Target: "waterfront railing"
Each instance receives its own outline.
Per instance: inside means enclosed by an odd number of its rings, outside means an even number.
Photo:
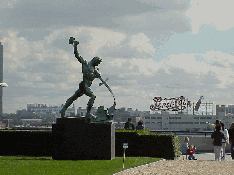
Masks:
[[[209,136],[211,135],[213,131],[199,131],[201,132],[197,131],[178,131],[170,130],[172,131],[168,130],[151,130],[152,133],[159,133],[163,134],[178,135],[194,135],[203,136],[207,137],[205,136]]]

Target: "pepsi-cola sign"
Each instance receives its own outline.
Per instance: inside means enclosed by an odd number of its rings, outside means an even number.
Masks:
[[[175,111],[182,110],[186,109],[186,108],[191,106],[191,105],[190,101],[187,100],[182,96],[175,98],[169,98],[155,97],[153,98],[154,104],[150,105],[150,109],[153,110],[171,110]]]

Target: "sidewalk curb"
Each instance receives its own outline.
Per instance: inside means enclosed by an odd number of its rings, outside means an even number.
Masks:
[[[129,168],[118,172],[111,175],[116,175],[121,172],[125,172],[125,171],[133,169],[139,167],[152,164],[153,163],[161,161],[166,161],[166,159],[163,159],[153,162],[148,163],[141,165]]]

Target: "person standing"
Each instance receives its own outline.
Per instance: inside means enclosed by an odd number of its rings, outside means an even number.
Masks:
[[[181,145],[181,149],[182,155],[187,155],[187,150],[189,149],[188,144],[189,146],[189,137],[185,137],[184,140],[184,141]]]
[[[187,158],[188,152],[187,152],[189,148],[188,145],[189,147],[189,137],[185,137],[184,140],[184,141],[181,145],[181,154],[184,155],[186,155],[186,160]],[[183,155],[183,160],[184,160],[184,156]]]
[[[127,130],[134,130],[135,128],[134,124],[131,122],[131,118],[128,118],[128,120],[125,124],[124,129]]]
[[[221,122],[221,124],[222,128],[221,131],[224,135],[226,140],[226,142],[223,138],[222,143],[221,158],[221,160],[225,160],[225,149],[227,144],[228,146],[229,142],[229,137],[228,130],[224,127],[224,123]]]
[[[211,138],[213,139],[214,150],[215,154],[215,159],[216,161],[220,161],[221,159],[221,155],[222,143],[222,139],[224,139],[226,141],[224,134],[219,130],[221,130],[221,126],[219,123],[217,126],[216,124],[215,131],[211,134]]]
[[[207,124],[214,128],[215,130],[216,125],[220,124],[221,122],[221,120],[215,120],[215,124],[212,124],[208,122],[205,123]]]
[[[229,139],[231,146],[231,156],[234,161],[234,122],[233,122],[230,127],[228,131],[229,135]]]

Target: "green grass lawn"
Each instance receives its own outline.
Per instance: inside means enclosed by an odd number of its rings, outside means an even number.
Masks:
[[[3,175],[59,175],[63,174],[70,175],[109,175],[123,170],[122,166],[123,164],[123,157],[117,157],[113,160],[79,160],[75,161],[65,160],[54,160],[50,157],[20,157],[0,156],[0,174]],[[125,160],[124,169],[126,169],[140,165],[160,160],[162,158],[139,157],[126,157]]]

